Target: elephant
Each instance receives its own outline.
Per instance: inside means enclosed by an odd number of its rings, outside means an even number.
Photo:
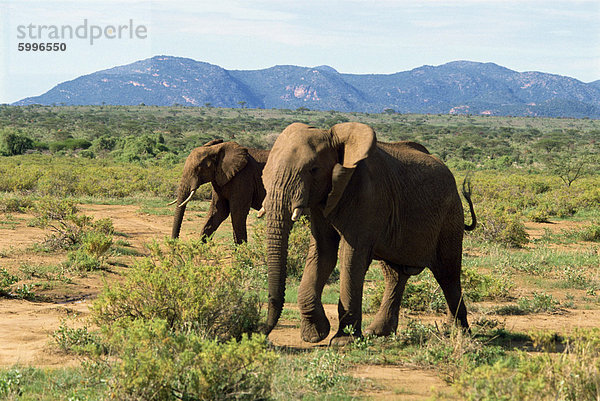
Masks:
[[[304,341],[315,343],[328,337],[330,326],[321,301],[323,288],[339,257],[340,278],[339,327],[330,344],[345,344],[354,336],[361,336],[362,297],[365,274],[373,259],[381,261],[385,282],[385,289],[380,308],[366,332],[375,335],[388,335],[397,330],[401,298],[408,278],[428,267],[443,290],[450,312],[458,323],[468,331],[467,311],[463,300],[460,280],[463,236],[465,230],[473,230],[477,224],[471,197],[471,187],[463,182],[463,194],[469,205],[472,221],[470,225],[465,224],[464,213],[454,176],[441,160],[430,154],[424,146],[414,142],[378,143],[374,130],[367,125],[356,122],[335,124],[330,130],[322,130],[300,123],[292,123],[277,137],[263,172],[266,195],[260,214],[266,215],[266,232],[268,283],[268,313],[265,331],[267,336],[276,325],[284,305],[288,238],[292,224],[305,212],[311,222],[311,240],[297,299],[301,315],[301,336]]]
[[[203,239],[211,236],[225,219],[231,214],[234,242],[238,244],[247,241],[247,234],[246,221],[250,208],[260,209],[265,195],[265,191],[260,177],[270,151],[243,147],[235,142],[224,142],[220,138],[209,142],[202,146],[192,150],[186,160],[178,190],[177,199],[169,204],[177,203],[172,228],[172,238],[178,238],[186,207],[200,185],[211,181],[212,187],[212,198],[206,221],[200,233]]]

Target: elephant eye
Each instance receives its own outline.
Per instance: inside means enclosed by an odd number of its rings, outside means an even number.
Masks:
[[[312,175],[313,173],[313,175],[317,173],[319,169],[317,166],[312,167],[310,170],[309,170]]]

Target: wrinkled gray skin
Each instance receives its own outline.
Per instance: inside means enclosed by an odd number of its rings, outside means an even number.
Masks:
[[[350,339],[343,329],[351,325],[355,335],[361,335],[362,296],[365,273],[373,259],[382,261],[385,280],[385,290],[381,306],[367,332],[377,335],[388,335],[397,329],[400,304],[407,278],[429,267],[443,290],[450,312],[464,328],[468,328],[467,313],[462,297],[460,280],[463,231],[475,228],[475,221],[465,228],[462,206],[453,175],[446,166],[423,146],[413,142],[377,143],[375,133],[369,126],[358,123],[337,124],[329,131],[294,123],[286,128],[277,139],[272,149],[263,173],[266,196],[263,205],[266,211],[269,297],[266,333],[271,332],[280,317],[284,300],[288,238],[292,224],[292,217],[297,218],[301,211],[310,216],[312,236],[305,269],[298,292],[298,302],[301,313],[301,336],[306,342],[319,342],[327,337],[331,327],[321,303],[322,290],[337,261],[339,248],[340,273],[339,328],[331,343],[345,343]],[[463,189],[475,220],[470,193]]]
[[[213,188],[210,208],[207,215],[207,219],[201,231],[202,238],[206,238],[212,235],[226,218],[231,214],[234,242],[238,244],[247,241],[246,221],[250,208],[261,209],[265,193],[261,178],[262,171],[266,162],[269,151],[245,148],[234,142],[224,142],[220,140],[214,140],[201,147],[193,149],[186,160],[178,191],[176,206],[181,204],[187,199],[191,192],[204,183],[211,182]],[[185,211],[187,205],[176,207],[172,229],[172,238],[178,238]]]

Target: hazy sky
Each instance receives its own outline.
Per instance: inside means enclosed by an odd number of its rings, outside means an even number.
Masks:
[[[39,95],[61,82],[100,70],[161,54],[186,57],[219,65],[228,69],[258,69],[280,64],[307,66],[329,65],[343,73],[390,73],[412,69],[425,64],[438,65],[455,60],[493,62],[517,71],[539,71],[570,76],[585,82],[600,80],[600,1],[432,0],[424,1],[370,0],[318,1],[314,0],[204,1],[163,0],[149,1],[121,0],[83,1],[56,1],[0,0],[0,103],[10,103],[25,97]],[[18,51],[19,43],[41,43],[66,43],[66,51]],[[100,37],[89,43],[92,35]]]

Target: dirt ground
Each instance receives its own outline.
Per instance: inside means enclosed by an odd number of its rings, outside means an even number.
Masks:
[[[72,282],[41,291],[46,300],[37,302],[0,297],[0,367],[19,365],[43,367],[60,367],[77,365],[81,361],[61,353],[52,343],[52,334],[65,319],[75,318],[80,322],[84,322],[93,298],[102,288],[103,282],[118,279],[124,267],[116,266],[114,270],[85,277],[75,277]],[[377,383],[382,389],[368,395],[376,400],[424,400],[442,392],[450,398],[448,385],[433,371],[420,369],[413,366],[384,366],[362,365],[354,368],[350,373],[356,377],[367,378]],[[170,234],[172,216],[141,213],[138,205],[80,205],[81,212],[96,218],[112,218],[116,232],[129,243],[131,247],[141,254],[145,253],[144,244],[154,239],[160,240]],[[3,218],[13,223],[0,224],[0,267],[17,274],[23,264],[38,265],[59,264],[65,260],[65,255],[31,252],[31,246],[43,240],[48,232],[40,228],[28,227],[27,223],[33,216],[18,214]],[[525,332],[534,328],[565,332],[577,327],[600,327],[600,309],[580,310],[562,310],[560,314],[535,314],[520,316],[500,316],[496,318],[503,323],[507,330]],[[298,325],[293,322],[281,321],[269,337],[274,345],[296,348],[323,347],[328,345],[329,338],[319,344],[309,344],[301,341]],[[197,237],[202,217],[200,212],[188,212],[182,228],[182,238]],[[546,229],[556,232],[579,223],[567,222],[554,224],[532,223],[526,227],[533,238],[541,237]],[[332,334],[337,325],[337,305],[326,305],[326,312],[332,323]],[[418,315],[418,319],[428,322],[443,322],[447,317],[440,315]],[[220,230],[224,237],[230,230],[230,222],[226,221]],[[472,321],[478,317],[476,312],[470,317]],[[286,306],[291,309],[296,308],[295,304]]]

